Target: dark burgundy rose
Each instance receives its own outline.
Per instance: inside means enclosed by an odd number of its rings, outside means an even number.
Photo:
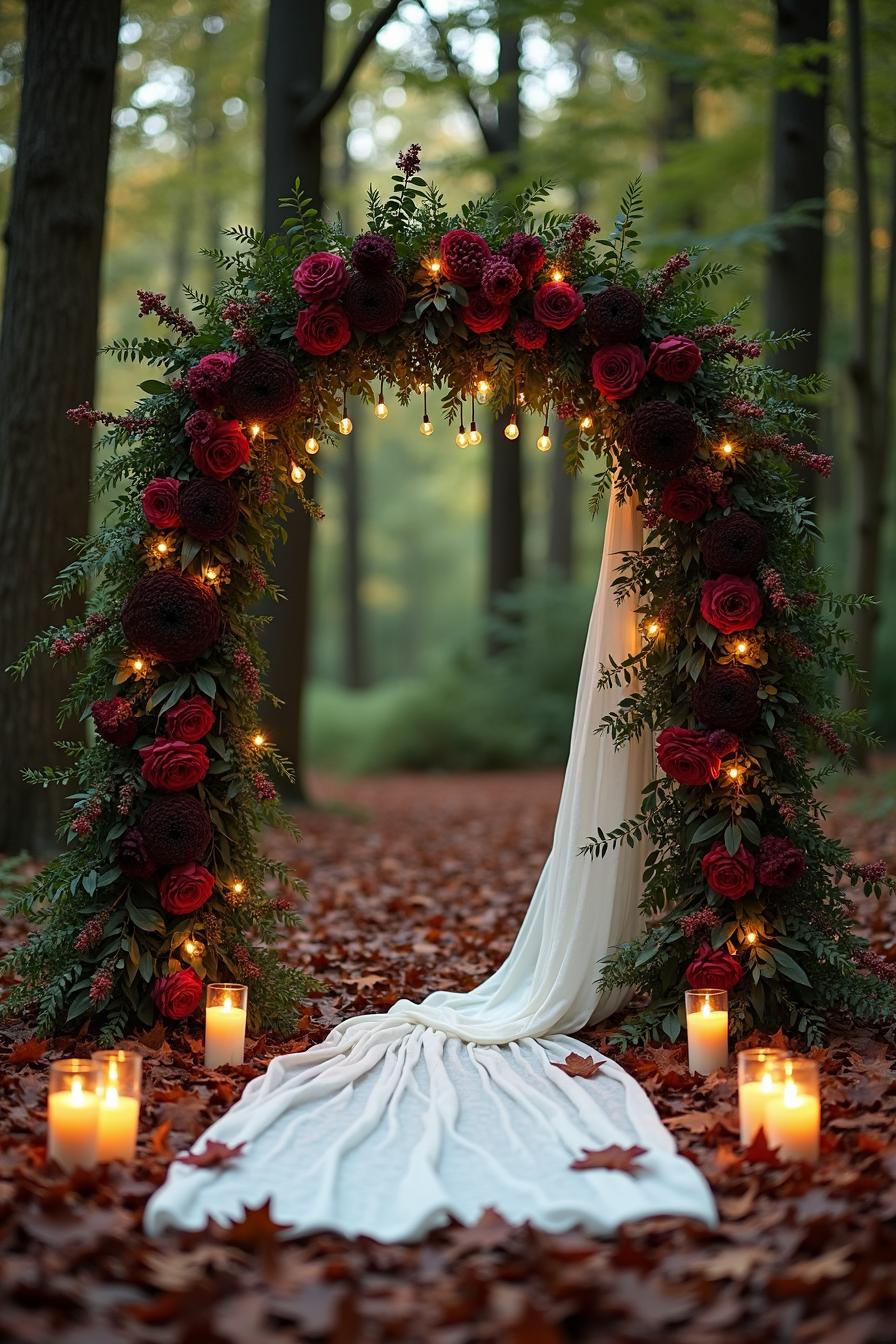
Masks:
[[[141,831],[136,827],[129,827],[119,840],[117,854],[118,864],[124,876],[130,878],[148,878],[156,871],[157,865],[149,852]]]
[[[159,884],[160,904],[165,911],[177,915],[183,915],[193,913],[208,901],[213,891],[215,882],[214,875],[204,866],[193,861],[170,868],[164,875]]]
[[[592,381],[599,392],[608,401],[618,401],[628,398],[637,390],[646,373],[646,365],[643,354],[637,346],[628,344],[615,344],[602,347],[595,352],[591,362]]]
[[[212,828],[208,813],[197,797],[186,794],[155,798],[146,808],[140,821],[139,829],[149,858],[159,865],[175,865],[199,859],[205,854],[211,842]]]
[[[741,511],[733,511],[708,523],[700,538],[701,551],[707,568],[714,572],[744,575],[754,571],[766,554],[767,544],[767,534],[764,525],[757,519]]]
[[[712,504],[712,496],[706,485],[699,481],[688,477],[678,477],[668,482],[664,487],[660,501],[660,510],[666,516],[681,522],[695,522],[705,514]]]
[[[622,285],[610,284],[602,291],[589,299],[585,313],[585,325],[588,335],[595,344],[633,343],[638,340],[642,331],[644,312],[642,301],[633,291]]]
[[[802,877],[806,867],[806,862],[804,852],[787,838],[769,835],[762,838],[759,850],[759,880],[765,886],[775,888],[783,888],[791,886]]]
[[[356,270],[362,274],[372,276],[379,275],[391,269],[395,265],[397,258],[395,246],[391,240],[379,234],[369,233],[358,237],[352,246],[351,259]]]
[[[715,892],[731,900],[740,899],[753,889],[755,884],[755,861],[753,856],[741,843],[734,855],[730,855],[724,843],[718,840],[704,856],[701,862],[702,872],[710,888]]]
[[[486,240],[476,233],[463,229],[454,229],[443,235],[440,244],[440,258],[442,275],[450,282],[456,283],[466,288],[478,286],[481,281],[484,265],[491,256],[491,251]]]
[[[187,372],[187,383],[190,394],[196,405],[205,410],[211,410],[221,405],[226,401],[229,390],[231,373],[237,355],[227,352],[217,352],[205,356]]]
[[[145,518],[150,525],[157,528],[172,528],[179,525],[178,499],[181,483],[176,478],[162,477],[151,480],[144,489],[141,496],[141,502]]]
[[[182,792],[192,788],[207,776],[209,760],[205,747],[197,743],[188,743],[177,739],[160,738],[151,744],[138,750],[142,761],[141,774],[151,787],[162,792]]]
[[[215,593],[201,580],[174,570],[161,570],[140,578],[123,605],[121,619],[125,637],[135,652],[175,663],[191,662],[203,655],[219,638],[222,625],[221,610]]]
[[[215,722],[215,711],[210,701],[203,695],[196,695],[181,700],[165,714],[165,732],[168,737],[191,743],[198,742],[209,733]]]
[[[712,663],[694,687],[691,694],[693,708],[699,720],[710,729],[724,729],[734,732],[742,732],[755,724],[760,712],[760,703],[758,696],[759,682],[754,672],[747,668],[732,664],[718,664]]]
[[[574,323],[584,310],[584,302],[581,296],[572,285],[562,281],[547,281],[539,286],[535,293],[533,301],[533,313],[535,318],[545,326],[558,330],[566,329]]]
[[[546,257],[544,245],[539,235],[525,232],[516,232],[504,243],[500,250],[501,255],[511,262],[519,272],[526,287],[531,289],[535,276],[545,267]]]
[[[547,328],[533,318],[522,317],[513,325],[512,336],[515,345],[521,349],[531,351],[542,349],[546,344],[549,333]]]
[[[468,329],[477,334],[484,334],[499,329],[504,326],[510,315],[510,305],[493,305],[482,290],[474,290],[470,292],[468,305],[461,310],[461,315]]]
[[[139,724],[130,702],[122,697],[117,696],[107,700],[99,700],[93,703],[91,711],[97,734],[106,741],[120,747],[130,746],[138,734]]]
[[[233,366],[228,401],[229,408],[237,418],[247,423],[256,421],[262,424],[277,423],[286,419],[297,409],[300,397],[300,385],[297,372],[288,359],[277,351],[259,348],[241,356]]]
[[[348,282],[348,273],[344,260],[336,254],[325,252],[320,252],[308,255],[293,272],[293,286],[296,292],[310,304],[323,304],[339,299],[344,292]]]
[[[710,735],[696,730],[671,726],[663,729],[658,735],[656,741],[656,753],[659,764],[666,774],[678,782],[691,787],[705,786],[718,777],[721,765],[721,754],[710,743]]]
[[[648,361],[648,371],[667,382],[685,382],[690,380],[701,366],[702,356],[699,347],[687,337],[670,335],[651,345]]]
[[[294,335],[297,344],[306,352],[317,357],[324,357],[334,354],[346,346],[351,338],[351,327],[344,309],[338,302],[314,304],[298,313]]]
[[[499,256],[488,261],[483,268],[481,288],[486,298],[498,307],[509,303],[519,292],[522,287],[523,279],[517,268],[506,258]]]
[[[199,1006],[203,991],[203,982],[192,968],[185,968],[170,975],[157,979],[153,984],[152,997],[158,1012],[163,1016],[172,1020],[180,1020],[193,1014]]]
[[[240,503],[238,493],[226,482],[209,478],[195,480],[185,484],[181,492],[181,523],[184,529],[191,537],[204,542],[216,541],[232,535],[237,527],[240,515]]]
[[[707,744],[723,758],[732,754],[740,748],[740,740],[736,735],[724,730],[717,729],[707,734]]]
[[[699,433],[696,422],[687,407],[662,399],[648,402],[640,406],[628,417],[620,437],[622,445],[635,462],[658,471],[672,471],[682,467],[692,458],[697,449]]]
[[[213,436],[221,419],[212,412],[207,410],[198,410],[191,413],[184,423],[184,430],[186,435],[191,441],[205,442]]]
[[[704,942],[697,950],[686,971],[686,978],[691,988],[698,990],[732,990],[744,976],[744,969],[740,962],[723,948],[713,950],[708,942]]]
[[[236,419],[219,420],[214,431],[202,440],[192,440],[190,455],[195,466],[205,475],[218,480],[225,480],[250,460],[250,444]]]
[[[401,318],[404,307],[406,292],[404,286],[396,276],[389,274],[370,276],[359,274],[352,277],[344,297],[345,312],[352,327],[361,332],[375,334],[387,331],[397,325]]]
[[[700,614],[706,622],[723,633],[732,634],[755,628],[761,618],[763,605],[762,594],[753,580],[735,575],[722,574],[718,578],[705,580],[702,586],[700,602]]]

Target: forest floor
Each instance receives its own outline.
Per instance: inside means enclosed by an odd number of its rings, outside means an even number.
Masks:
[[[68,1344],[128,1341],[216,1344],[316,1343],[533,1344],[602,1340],[631,1344],[653,1338],[702,1344],[796,1341],[806,1344],[870,1344],[891,1340],[896,1301],[896,1049],[892,1032],[850,1030],[816,1053],[823,1073],[823,1156],[817,1168],[778,1164],[738,1148],[734,1071],[701,1080],[687,1074],[683,1047],[638,1050],[622,1061],[645,1086],[685,1153],[712,1182],[721,1218],[717,1230],[670,1217],[629,1225],[612,1241],[512,1227],[490,1213],[475,1228],[448,1227],[415,1246],[387,1246],[325,1234],[282,1244],[264,1210],[232,1229],[147,1240],[141,1233],[141,1209],[171,1160],[232,1102],[283,1044],[263,1038],[249,1044],[246,1066],[211,1072],[202,1067],[201,1042],[188,1033],[144,1035],[145,1077],[142,1133],[137,1163],[67,1179],[45,1163],[45,1072],[52,1059],[89,1050],[89,1041],[30,1042],[22,1025],[0,1034],[0,1287],[3,1339],[33,1344],[55,1337]],[[437,776],[316,783],[322,809],[299,818],[307,833],[301,848],[270,835],[269,848],[297,865],[311,886],[305,928],[290,935],[289,954],[326,982],[327,991],[308,1003],[289,1049],[306,1049],[346,1015],[385,1009],[395,998],[476,985],[507,953],[548,848],[561,777],[547,772],[521,775]],[[896,868],[896,811],[890,770],[882,768],[870,783],[848,784],[832,794],[833,822],[863,861],[884,857]],[[859,917],[879,948],[896,959],[896,907],[873,907],[859,897]],[[12,926],[2,933],[7,943],[23,932]],[[582,1038],[601,1047],[599,1030]]]

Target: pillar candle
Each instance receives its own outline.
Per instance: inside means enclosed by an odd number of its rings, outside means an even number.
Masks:
[[[98,1129],[98,1099],[96,1093],[97,1070],[88,1061],[69,1060],[59,1061],[51,1066],[48,1111],[47,1155],[66,1171],[93,1168],[97,1161]]]
[[[728,1064],[728,1019],[727,992],[719,990],[701,990],[686,992],[686,1009],[688,1044],[688,1071],[706,1075]]]
[[[785,1077],[780,1093],[768,1101],[766,1110],[769,1147],[778,1150],[779,1159],[813,1163],[818,1160],[820,1139],[820,1101],[818,1093],[816,1068],[814,1089],[802,1074]],[[811,1061],[798,1061],[802,1065]]]
[[[741,1145],[748,1147],[752,1142],[761,1127],[768,1138],[767,1106],[770,1099],[781,1094],[783,1083],[783,1063],[786,1052],[774,1049],[759,1048],[743,1050],[737,1056],[739,1085],[738,1091],[740,1134]]]
[[[99,1162],[130,1161],[135,1157],[140,1107],[142,1057],[138,1052],[121,1049],[94,1052],[92,1058],[101,1070],[101,1081],[99,1086],[98,1157]]]
[[[209,985],[206,1012],[205,1047],[205,1065],[210,1068],[216,1068],[222,1065],[243,1063],[247,1010],[246,1012],[247,993],[246,986],[237,984]]]

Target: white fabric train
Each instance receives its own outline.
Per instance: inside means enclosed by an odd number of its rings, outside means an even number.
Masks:
[[[298,1235],[326,1228],[388,1242],[414,1240],[453,1217],[470,1224],[490,1205],[507,1219],[558,1232],[577,1226],[606,1235],[624,1221],[667,1212],[715,1222],[713,1197],[698,1170],[675,1152],[674,1143],[639,1084],[612,1060],[592,1079],[571,1078],[553,1066],[573,1051],[603,1058],[567,1035],[621,1007],[625,995],[596,995],[596,970],[610,947],[638,932],[642,852],[624,845],[597,863],[579,852],[586,838],[636,812],[652,765],[651,744],[645,740],[618,751],[595,729],[623,692],[596,690],[599,662],[610,651],[619,659],[640,645],[633,603],[616,604],[612,587],[616,553],[641,546],[641,518],[632,500],[611,504],[601,568],[579,682],[569,757],[552,848],[511,953],[496,972],[469,994],[435,992],[418,1005],[402,999],[386,1014],[350,1018],[313,1049],[272,1060],[265,1075],[248,1083],[241,1100],[198,1140],[247,1144],[244,1156],[221,1168],[197,1169],[175,1163],[147,1207],[145,1225],[151,1235],[172,1227],[200,1229],[209,1217],[227,1223],[271,1197],[273,1217]],[[569,1164],[586,1148],[600,1149],[615,1143],[648,1148],[638,1175],[602,1170],[572,1171]]]

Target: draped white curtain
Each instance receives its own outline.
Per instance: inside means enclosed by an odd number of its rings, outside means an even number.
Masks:
[[[605,1058],[567,1035],[609,1015],[624,1003],[624,993],[598,995],[594,981],[609,949],[638,932],[642,851],[624,845],[595,862],[579,851],[598,827],[608,830],[638,810],[641,792],[653,767],[652,744],[645,739],[615,751],[607,736],[594,731],[624,692],[597,689],[599,663],[610,653],[620,659],[640,646],[634,603],[616,604],[611,586],[619,553],[641,545],[641,523],[635,500],[611,502],[600,573],[580,675],[569,755],[552,848],[510,955],[499,969],[471,993],[435,992],[418,1005],[402,999],[386,1014],[357,1017],[340,1025],[317,1047],[273,1060],[264,1076],[249,1082],[240,1101],[196,1142],[246,1143],[245,1155],[221,1168],[197,1169],[175,1163],[147,1207],[146,1226],[151,1235],[170,1227],[199,1229],[210,1217],[226,1223],[271,1197],[274,1217],[297,1235],[327,1228],[386,1241],[412,1240],[455,1217],[469,1224],[490,1206],[509,1219],[559,1231],[578,1225],[600,1235],[631,1219],[667,1212],[714,1221],[715,1211],[709,1188],[692,1164],[676,1155],[674,1143],[642,1089],[617,1063],[607,1060],[594,1079],[571,1078],[554,1066],[572,1052]],[[613,1145],[646,1147],[637,1176],[605,1170],[572,1171],[569,1164],[583,1151]]]

